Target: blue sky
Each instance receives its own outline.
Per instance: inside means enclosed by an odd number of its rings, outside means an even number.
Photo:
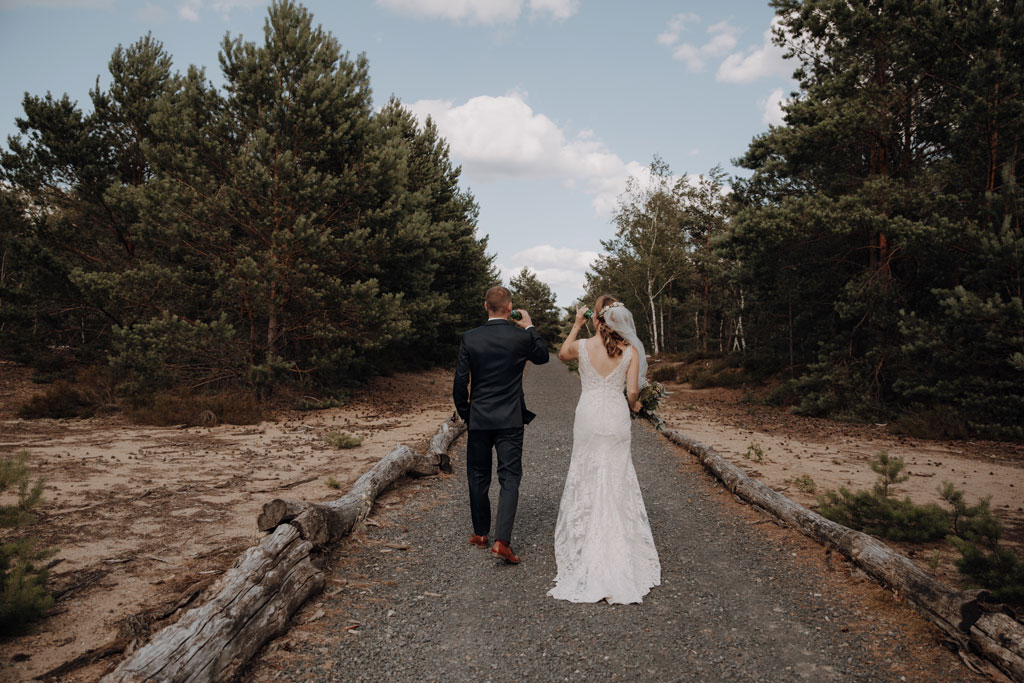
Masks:
[[[451,146],[453,159],[463,167],[463,183],[480,202],[480,228],[506,277],[526,265],[553,288],[563,306],[580,294],[584,271],[614,230],[609,218],[630,174],[640,177],[655,153],[665,159],[676,174],[700,174],[719,164],[733,174],[732,160],[744,152],[752,137],[780,120],[779,100],[793,90],[792,67],[766,38],[774,13],[765,0],[694,0],[630,2],[619,0],[340,0],[304,3],[350,54],[366,53],[377,106],[394,94],[420,116],[432,115]],[[88,109],[88,91],[99,76],[102,86],[109,82],[106,66],[113,49],[151,31],[174,59],[175,68],[184,72],[189,64],[203,65],[214,82],[221,82],[217,56],[225,32],[260,42],[267,2],[246,0],[0,0],[0,132],[3,140],[15,133],[23,94],[65,93]]]

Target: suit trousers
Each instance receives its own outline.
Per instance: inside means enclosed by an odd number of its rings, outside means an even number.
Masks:
[[[497,453],[497,472],[500,488],[495,526],[494,539],[509,543],[518,503],[518,493],[522,472],[522,454],[524,427],[503,429],[485,430],[472,430],[468,431],[466,465],[470,499],[471,517],[475,534],[487,536],[491,522],[491,507],[488,493],[491,481],[492,463],[492,451]]]

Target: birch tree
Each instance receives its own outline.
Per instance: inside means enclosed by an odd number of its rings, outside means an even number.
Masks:
[[[615,270],[615,279],[642,306],[641,310],[653,354],[660,353],[664,346],[663,301],[670,286],[692,270],[684,226],[687,177],[674,178],[668,164],[656,156],[648,167],[649,177],[641,179],[629,178],[625,192],[619,198],[617,211],[613,219],[617,229],[614,239],[601,242],[607,255],[599,259],[596,269]]]

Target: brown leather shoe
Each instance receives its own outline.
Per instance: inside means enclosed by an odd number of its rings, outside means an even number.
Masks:
[[[474,545],[478,547],[486,549],[488,546],[488,541],[486,535],[478,535],[472,534],[469,539],[470,544]]]
[[[520,564],[520,558],[513,553],[508,543],[499,540],[495,542],[490,552],[496,557],[503,560],[509,564]]]

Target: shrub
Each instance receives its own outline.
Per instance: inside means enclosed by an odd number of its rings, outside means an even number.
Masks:
[[[698,389],[712,387],[734,388],[746,384],[750,381],[742,372],[731,369],[726,369],[716,372],[713,367],[708,369],[697,372],[690,380],[691,388]]]
[[[813,478],[806,474],[795,478],[792,480],[797,489],[805,493],[814,493],[817,489],[817,485]]]
[[[939,405],[929,408],[918,408],[901,414],[896,421],[896,429],[900,432],[916,438],[931,439],[963,439],[968,435],[967,422],[953,406]]]
[[[869,463],[871,469],[879,475],[879,481],[875,486],[875,493],[884,498],[889,496],[889,487],[907,480],[910,476],[902,472],[906,465],[901,457],[891,457],[886,450],[882,450],[877,453],[875,462]]]
[[[36,540],[30,537],[21,537],[0,545],[0,635],[13,635],[27,631],[34,622],[46,614],[53,604],[53,600],[46,590],[48,570],[41,564],[55,553],[55,549],[40,548]],[[28,453],[22,450],[12,458],[0,459],[0,495],[10,489],[17,489],[18,501],[12,504],[0,505],[0,527],[15,527],[30,523],[33,519],[31,510],[41,502],[43,479],[37,479],[35,483],[31,483],[27,465]]]
[[[949,539],[962,555],[956,562],[958,570],[964,575],[974,580],[981,587],[990,591],[994,600],[1016,604],[1024,604],[1024,563],[1012,550],[997,544],[987,549],[967,540],[954,536]]]
[[[746,459],[752,459],[759,463],[763,461],[764,453],[759,443],[753,441],[748,447],[743,457]]]
[[[819,497],[819,512],[827,518],[854,529],[892,540],[921,542],[942,539],[949,534],[949,517],[945,510],[935,504],[916,505],[908,497],[901,500],[879,496],[877,491],[862,491],[852,492],[842,486],[838,493],[827,491]]]
[[[951,506],[952,528],[953,534],[948,538],[961,554],[956,563],[958,570],[964,575],[974,580],[980,587],[990,590],[993,598],[1000,601],[1019,604],[1024,603],[1024,563],[1013,551],[999,544],[1003,529],[1002,525],[992,513],[988,498],[982,498],[974,506],[967,505],[964,492],[949,482],[944,482],[940,489],[940,495]]]
[[[903,471],[905,464],[901,457],[892,457],[885,451],[880,451],[870,466],[880,476],[872,491],[852,492],[844,487],[839,488],[839,492],[827,491],[819,497],[820,513],[827,518],[844,525],[870,534],[897,541],[929,541],[944,538],[950,531],[950,515],[937,504],[918,505],[912,502],[909,497],[899,500],[890,497],[890,487],[907,479],[907,475]]]
[[[97,406],[95,400],[91,398],[83,391],[64,380],[57,380],[44,393],[34,396],[19,408],[18,416],[25,419],[56,418],[84,418],[91,417],[95,414]]]
[[[326,443],[332,447],[344,449],[349,449],[357,447],[361,445],[363,438],[346,432],[339,432],[335,431],[328,434],[325,438]]]
[[[673,382],[678,381],[677,378],[679,373],[679,369],[677,365],[669,363],[660,363],[651,367],[648,373],[648,378],[655,381],[662,382]]]
[[[127,410],[127,416],[136,423],[160,426],[167,426],[184,424],[190,426],[212,426],[219,423],[240,425],[255,424],[263,419],[261,407],[251,392],[244,391],[202,395],[196,395],[168,392],[154,395],[149,404]]]
[[[767,404],[775,406],[788,405],[792,405],[798,402],[799,398],[792,381],[785,381],[771,389],[764,400]]]
[[[328,487],[334,489],[340,489],[341,483],[337,479],[331,476],[325,482]]]
[[[762,381],[779,372],[784,368],[784,361],[780,357],[768,355],[750,355],[742,358],[742,366],[745,372],[750,376],[760,381]]]

